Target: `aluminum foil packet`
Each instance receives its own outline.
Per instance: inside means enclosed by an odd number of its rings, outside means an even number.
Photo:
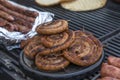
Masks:
[[[32,38],[35,34],[36,36],[37,32],[35,30],[37,26],[43,23],[48,22],[53,20],[54,14],[49,12],[41,12],[35,9],[29,7],[23,6],[9,0],[10,3],[12,4],[23,8],[26,9],[33,11],[37,11],[39,14],[36,18],[32,28],[28,33],[24,34],[23,34],[20,32],[11,32],[1,27],[0,28],[0,43],[5,45],[8,50],[11,50],[15,48],[19,48],[20,47],[19,44],[21,41],[22,40],[26,40],[28,38]]]

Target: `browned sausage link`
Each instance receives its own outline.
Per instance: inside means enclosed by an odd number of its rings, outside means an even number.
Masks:
[[[18,31],[23,33],[24,34],[30,31],[30,28],[27,27],[22,25],[16,24],[14,24],[18,27]]]
[[[7,21],[1,18],[0,19],[0,27],[2,27],[6,25],[7,23]]]
[[[0,0],[0,4],[1,4],[10,9],[19,13],[32,17],[34,17],[34,18],[38,16],[38,13],[34,11],[27,10],[23,8],[16,6],[10,3],[6,0]]]
[[[7,29],[9,31],[18,31],[19,29],[17,25],[7,21],[8,20],[2,19],[5,21],[3,22],[7,22],[6,23],[3,27]]]
[[[24,13],[25,15],[30,16],[35,18],[40,14],[34,11],[25,10]]]
[[[120,58],[112,56],[109,56],[108,59],[108,64],[115,66],[119,68],[120,68]]]
[[[13,31],[18,31],[24,33],[26,33],[30,31],[30,29],[25,26],[17,24],[13,24],[9,22],[5,25],[4,29],[5,27],[7,30],[12,32]]]
[[[120,79],[120,68],[118,68],[114,66],[110,65],[106,63],[104,63],[102,64],[101,73],[102,78],[103,77],[110,76],[111,77]]]
[[[15,25],[11,23],[8,23],[3,27],[9,31],[14,32],[12,31],[17,31],[16,28],[17,28],[16,25]]]
[[[99,80],[120,80],[120,79],[115,78],[111,77],[104,77],[100,79],[96,79]]]
[[[1,17],[10,21],[14,21],[14,17],[11,15],[1,10],[0,11],[0,17]]]
[[[7,29],[7,30],[12,32],[13,31],[18,31],[18,27],[16,25],[4,19],[4,21],[6,21],[6,25],[2,26]]]
[[[33,23],[35,20],[35,18],[29,17],[22,14],[20,14],[14,11],[12,11],[9,9],[8,9],[2,5],[0,3],[0,10],[2,10],[8,13],[17,17],[19,17],[25,19],[25,20]]]
[[[6,25],[5,23],[3,27],[7,29],[9,31],[18,31],[24,33],[28,33],[26,32],[30,31],[30,28],[26,27],[27,26],[19,25],[20,24],[10,22],[4,19],[0,18],[1,21],[6,22]]]
[[[25,26],[29,28],[33,28],[32,27],[33,24],[29,22],[25,21],[25,20],[18,17],[15,17],[15,21],[12,23],[19,24]]]

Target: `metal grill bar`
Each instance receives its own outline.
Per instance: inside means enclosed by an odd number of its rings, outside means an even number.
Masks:
[[[56,7],[45,8],[41,8],[35,5],[32,4],[34,4],[33,1],[34,0],[28,1],[26,0],[27,3],[31,3],[26,6],[31,6],[31,5],[35,8],[42,11],[47,11],[55,13],[57,18],[62,18],[66,19],[71,20],[70,28],[75,30],[78,29],[82,28],[84,26],[86,30],[88,30],[95,34],[95,36],[99,38],[112,31],[118,28],[120,27],[118,26],[120,22],[120,17],[119,15],[120,13],[116,12],[113,11],[106,8],[100,9],[97,11],[93,11],[84,13],[78,12],[73,12],[66,10],[65,10],[58,6]],[[116,15],[116,16],[114,15],[115,13]]]
[[[56,19],[63,19],[72,20],[69,23],[70,29],[75,30],[81,29],[81,31],[84,27],[86,31],[87,30],[91,32],[98,38],[104,43],[102,44],[108,44],[108,46],[104,49],[105,51],[105,61],[109,55],[118,56],[120,57],[120,33],[119,35],[120,29],[120,13],[119,11],[115,12],[114,10],[109,8],[110,6],[105,7],[105,8],[94,11],[88,12],[73,12],[66,10],[63,9],[59,6],[47,8],[45,8],[38,6],[34,3],[34,0],[11,0],[13,1],[21,4],[27,6],[32,7],[41,11],[48,11],[54,13],[56,15],[55,18]],[[0,54],[0,57],[6,55],[11,61],[11,65],[12,63],[14,67],[20,68],[18,61],[19,59],[19,55],[21,50],[12,50],[14,51],[10,51],[10,53]],[[98,74],[99,72],[98,70],[95,74],[91,74],[83,80],[93,80],[92,78]],[[5,73],[6,71],[8,71],[3,69]],[[12,76],[10,71],[9,75],[11,75]],[[18,74],[17,72],[14,73]],[[111,3],[110,0],[109,3]],[[2,47],[1,50],[3,49]],[[13,78],[15,78],[14,76]],[[28,78],[27,80],[29,80]]]

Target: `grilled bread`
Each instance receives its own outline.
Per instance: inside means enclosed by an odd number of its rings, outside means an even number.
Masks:
[[[74,0],[35,0],[36,3],[42,6],[52,6],[58,4],[62,2],[67,2],[72,1]]]
[[[106,4],[107,0],[76,0],[74,1],[61,3],[61,6],[66,9],[73,11],[88,11],[97,9],[101,8]]]

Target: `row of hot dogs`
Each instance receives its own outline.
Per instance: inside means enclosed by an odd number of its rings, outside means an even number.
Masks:
[[[36,17],[38,16],[38,13],[34,11],[27,10],[23,8],[16,6],[12,4],[6,0],[0,0],[0,26],[5,28],[10,31],[19,31],[23,33],[27,33],[32,27]]]
[[[107,60],[107,63],[103,63],[102,66],[100,73],[102,78],[100,79],[96,79],[99,80],[120,80],[120,58],[115,57],[113,56],[109,56]]]

